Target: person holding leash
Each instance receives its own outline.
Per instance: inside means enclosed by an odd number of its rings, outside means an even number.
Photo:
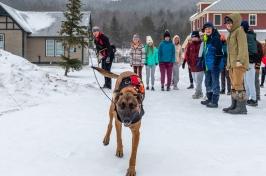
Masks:
[[[99,63],[101,63],[102,68],[107,71],[111,71],[112,61],[113,63],[113,57],[111,57],[111,48],[109,40],[109,38],[101,32],[99,27],[98,26],[94,26],[92,29],[92,31],[94,38],[94,42],[96,46],[96,52],[98,59]],[[110,78],[105,77],[105,83],[103,87],[102,88],[112,89],[112,83]]]

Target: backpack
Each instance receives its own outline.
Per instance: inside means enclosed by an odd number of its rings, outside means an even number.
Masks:
[[[254,32],[248,31],[250,32],[246,33],[248,45],[249,58],[249,62],[252,63],[256,63],[258,59],[259,55],[258,57],[258,50],[257,45],[256,34]]]

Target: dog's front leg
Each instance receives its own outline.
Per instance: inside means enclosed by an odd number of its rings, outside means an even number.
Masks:
[[[136,159],[139,142],[140,134],[139,130],[141,125],[141,124],[139,121],[138,123],[131,127],[130,127],[132,134],[132,150],[130,159],[129,166],[127,173],[127,175],[125,176],[136,176],[136,169],[135,171],[136,163]]]
[[[122,123],[116,119],[115,122],[116,131],[117,135],[117,145],[116,156],[120,158],[124,157],[123,156],[123,151],[122,136]]]

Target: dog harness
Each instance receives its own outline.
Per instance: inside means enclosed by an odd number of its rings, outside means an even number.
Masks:
[[[135,116],[132,122],[132,124],[136,123],[141,120],[143,116],[145,113],[143,107],[143,101],[145,97],[145,88],[143,83],[141,79],[137,75],[133,75],[128,77],[123,78],[118,89],[114,91],[117,93],[118,93],[123,89],[129,86],[132,86],[141,97],[141,112],[136,114],[135,112],[134,116]],[[117,117],[120,122],[122,122],[116,107],[116,104],[115,106],[115,110],[117,114]]]

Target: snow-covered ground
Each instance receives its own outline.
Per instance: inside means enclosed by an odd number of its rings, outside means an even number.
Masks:
[[[85,67],[82,71],[71,73],[69,78],[60,77],[64,72],[61,68],[49,66],[39,68],[19,58],[2,51],[0,59],[0,110],[1,114],[0,119],[0,176],[11,176],[119,176],[125,175],[130,154],[131,136],[129,129],[123,128],[124,151],[125,155],[123,159],[115,158],[116,140],[114,131],[109,146],[103,147],[102,142],[108,120],[107,112],[110,103],[97,87],[91,68]],[[248,108],[249,114],[245,116],[233,116],[222,113],[222,108],[228,105],[231,97],[223,95],[218,109],[207,109],[200,104],[200,100],[192,100],[193,91],[185,89],[188,85],[188,77],[187,70],[181,70],[181,77],[180,90],[176,91],[164,92],[159,91],[159,71],[157,68],[156,92],[147,91],[144,104],[146,113],[143,119],[141,131],[141,139],[137,159],[137,176],[266,176],[266,133],[265,129],[266,123],[265,112],[266,97],[263,95],[258,108]],[[132,69],[126,64],[114,64],[113,72],[117,73]],[[102,83],[102,77],[97,73],[98,77]],[[112,96],[111,91],[107,91],[108,95]],[[17,109],[17,111],[7,111],[11,109]],[[266,89],[262,89],[264,95]]]

